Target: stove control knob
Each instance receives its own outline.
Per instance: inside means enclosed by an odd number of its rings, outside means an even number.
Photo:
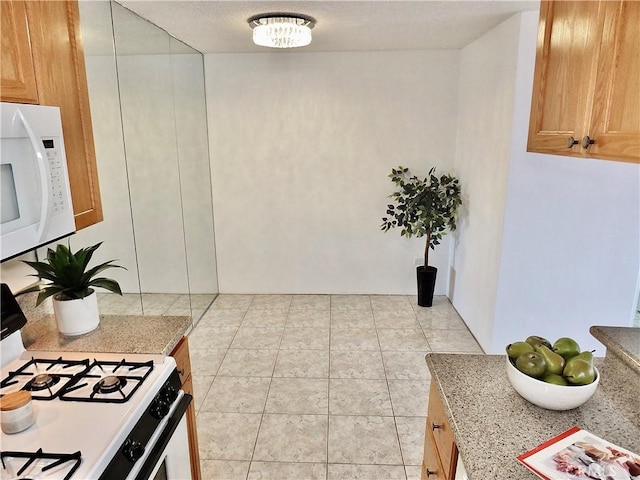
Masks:
[[[157,397],[152,403],[149,411],[151,415],[155,418],[159,420],[165,417],[169,412],[170,408],[170,404],[161,398]]]
[[[162,389],[161,394],[168,403],[173,403],[177,397],[178,393],[174,386],[168,385]]]
[[[145,451],[145,450],[140,442],[134,440],[128,439],[125,443],[122,450],[123,455],[131,462],[134,463],[142,457]]]

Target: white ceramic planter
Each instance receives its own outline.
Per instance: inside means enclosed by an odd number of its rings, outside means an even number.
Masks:
[[[57,326],[60,333],[66,336],[75,336],[87,333],[94,330],[98,327],[100,319],[98,310],[97,295],[94,289],[91,294],[82,299],[62,300],[53,299],[53,305]]]

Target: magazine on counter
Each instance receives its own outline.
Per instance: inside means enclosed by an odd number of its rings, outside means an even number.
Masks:
[[[628,451],[576,426],[547,441],[533,449],[518,456],[518,460],[542,479],[549,480],[583,480],[587,479],[602,480],[640,480],[640,455]]]

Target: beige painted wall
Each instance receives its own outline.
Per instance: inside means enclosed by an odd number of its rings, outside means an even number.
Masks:
[[[485,349],[491,341],[500,259],[513,119],[513,100],[515,87],[520,17],[514,16],[463,49],[461,55],[456,161],[455,165],[462,182],[464,198],[452,267],[450,299]]]
[[[422,256],[423,239],[406,240],[396,231],[385,234],[379,228],[393,184],[387,176],[392,167],[402,164],[423,175],[433,164],[445,171],[453,167],[457,105],[458,51],[420,51],[416,52],[284,53],[205,55],[205,65],[219,282],[220,293],[362,293],[415,294],[415,259]],[[441,268],[436,293],[444,295],[447,283],[448,243],[443,243],[432,256],[432,264]]]

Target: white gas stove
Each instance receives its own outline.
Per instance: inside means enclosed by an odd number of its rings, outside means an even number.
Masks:
[[[185,411],[192,398],[180,391],[181,385],[174,358],[163,355],[72,353],[24,351],[19,329],[2,339],[2,362],[0,378],[0,397],[15,391],[26,390],[31,394],[35,423],[24,431],[12,434],[2,433],[0,441],[2,463],[0,473],[1,479],[44,479],[48,478],[78,480],[101,479],[152,479],[161,468],[166,478],[190,478],[188,448],[182,448],[179,458],[170,462],[167,457],[167,446],[177,434],[186,439]]]

